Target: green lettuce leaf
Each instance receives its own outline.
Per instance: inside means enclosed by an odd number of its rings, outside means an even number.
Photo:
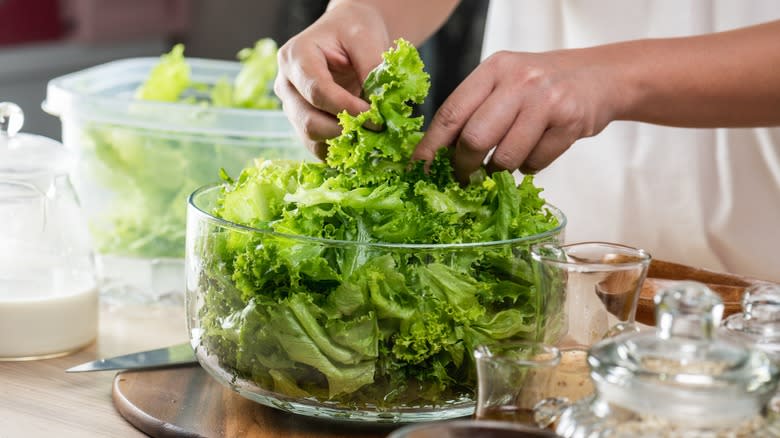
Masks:
[[[226,229],[215,234],[204,260],[206,299],[200,315],[205,322],[202,342],[236,375],[295,398],[304,394],[345,407],[429,406],[472,396],[476,384],[472,351],[477,345],[507,339],[535,339],[541,329],[553,319],[534,286],[528,249],[531,242],[499,242],[551,230],[558,225],[557,219],[544,209],[544,201],[530,176],[517,183],[509,172],[476,172],[470,184],[462,187],[454,177],[448,147],[440,150],[426,172],[423,162],[409,163],[411,154],[421,135],[422,118],[413,116],[413,104],[426,96],[429,81],[415,48],[403,40],[384,54],[384,63],[369,75],[363,88],[372,108],[356,116],[341,112],[342,135],[329,141],[327,162],[258,161],[235,178],[227,176],[214,212],[218,217],[262,230],[253,234]],[[435,251],[397,244],[445,244]],[[384,126],[380,133],[363,128],[366,120]],[[494,245],[447,246],[451,244],[489,242]],[[265,356],[249,363],[252,354]]]
[[[190,69],[184,58],[184,44],[176,44],[170,52],[162,55],[158,64],[154,66],[145,82],[140,86],[135,95],[137,99],[158,101],[173,102],[178,101],[181,95],[187,88],[191,86]]]
[[[234,81],[233,97],[231,106],[240,108],[263,109],[272,109],[281,107],[279,101],[270,91],[277,72],[277,45],[271,38],[265,38],[257,41],[253,48],[243,48],[237,55],[242,64],[242,68]]]
[[[383,63],[369,74],[364,84],[364,93],[370,101],[370,110],[353,117],[343,110],[338,116],[342,129],[342,135],[328,141],[327,164],[350,176],[353,182],[358,185],[365,183],[387,180],[391,175],[398,176],[404,172],[412,152],[422,136],[423,116],[411,117],[413,107],[409,103],[421,103],[427,94],[430,86],[429,76],[423,69],[423,64],[417,51],[411,44],[403,40],[398,40],[396,48],[383,53]],[[367,120],[385,128],[382,132],[375,132],[362,127]]]

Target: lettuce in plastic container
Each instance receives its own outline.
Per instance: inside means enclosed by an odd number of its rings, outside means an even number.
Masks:
[[[464,188],[455,180],[447,148],[442,149],[426,172],[422,162],[410,163],[411,154],[421,137],[422,117],[412,116],[412,103],[423,102],[430,84],[416,48],[400,39],[384,56],[384,63],[367,78],[363,91],[370,101],[370,110],[356,116],[339,113],[342,135],[330,140],[326,163],[259,160],[234,180],[227,176],[214,215],[225,220],[281,234],[249,233],[222,229],[203,243],[199,288],[204,300],[199,312],[202,346],[233,374],[282,395],[313,400],[348,409],[390,409],[400,406],[433,406],[471,399],[476,382],[471,352],[476,345],[503,339],[538,337],[547,311],[534,286],[528,258],[516,252],[527,247],[500,245],[447,249],[446,244],[499,241],[541,234],[559,227],[558,219],[546,209],[530,175],[517,184],[510,172],[480,173]],[[441,251],[325,244],[282,236],[296,235],[345,241],[443,245]],[[363,128],[366,120],[385,127],[380,133]]]
[[[202,134],[146,129],[118,124],[108,124],[97,121],[85,125],[81,143],[85,150],[84,157],[102,189],[111,193],[113,201],[100,212],[101,216],[93,225],[93,233],[100,253],[136,257],[182,257],[184,252],[186,197],[196,188],[213,180],[218,168],[223,167],[232,172],[237,172],[258,156],[273,157],[303,156],[304,150],[295,139],[233,138],[216,134]],[[194,112],[205,106],[247,109],[277,109],[281,105],[272,92],[272,82],[277,70],[275,43],[269,39],[261,39],[253,47],[240,50],[241,69],[235,78],[222,78],[212,85],[195,82],[184,54],[184,46],[180,44],[161,57],[144,82],[134,93],[134,99],[189,104]]]

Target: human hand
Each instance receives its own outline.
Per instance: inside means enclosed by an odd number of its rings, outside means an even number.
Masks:
[[[321,159],[325,158],[327,151],[325,140],[339,135],[341,131],[335,116],[343,109],[354,115],[369,109],[369,104],[360,98],[362,84],[369,72],[381,62],[381,53],[391,45],[387,29],[381,15],[372,7],[359,2],[339,4],[330,9],[309,27],[291,39],[280,48],[278,55],[279,71],[273,89],[282,102],[283,110],[309,149]]]
[[[597,134],[617,115],[621,100],[612,69],[603,67],[608,63],[598,62],[587,49],[539,53],[499,52],[486,59],[463,81],[441,106],[432,120],[429,129],[414,152],[413,159],[432,160],[437,149],[446,146],[454,147],[453,164],[457,178],[464,183],[481,165],[491,150],[495,149],[487,164],[488,171],[519,169],[525,173],[533,173],[546,167],[578,139]]]

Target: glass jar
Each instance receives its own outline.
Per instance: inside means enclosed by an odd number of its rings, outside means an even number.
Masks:
[[[736,342],[744,343],[765,352],[776,365],[780,366],[780,285],[771,283],[761,283],[746,288],[742,298],[742,312],[733,314],[726,318],[723,323],[721,329],[722,334],[731,338]],[[770,404],[770,410],[776,414],[780,414],[780,391],[777,391]]]
[[[743,312],[734,314],[725,319],[722,326],[726,333],[747,342],[768,354],[774,362],[780,364],[780,284],[762,283],[746,288],[742,301]]]
[[[566,408],[557,425],[556,433],[564,437],[632,437],[636,436],[733,437],[780,436],[780,429],[775,419],[766,416],[766,407],[778,384],[778,369],[764,352],[746,347],[715,335],[723,313],[722,299],[701,283],[681,282],[658,292],[655,298],[657,329],[652,332],[630,333],[601,341],[592,347],[588,359],[597,394]]]
[[[556,208],[547,207],[559,224],[548,231],[526,237],[496,242],[453,244],[396,244],[333,240],[283,234],[235,224],[213,216],[221,185],[203,187],[191,195],[188,208],[186,258],[187,292],[185,298],[191,341],[200,364],[218,381],[247,398],[272,407],[299,414],[369,422],[418,422],[467,416],[475,412],[474,392],[477,382],[472,349],[495,341],[555,339],[557,331],[564,328],[563,295],[544,296],[535,289],[529,248],[533,243],[561,241],[566,219]]]
[[[19,107],[10,103],[0,103],[0,334],[0,360],[18,360],[51,357],[68,353],[93,342],[97,334],[98,314],[98,296],[91,244],[87,228],[82,216],[77,198],[68,178],[68,172],[74,160],[61,144],[51,139],[35,135],[18,133],[23,123],[23,113]]]

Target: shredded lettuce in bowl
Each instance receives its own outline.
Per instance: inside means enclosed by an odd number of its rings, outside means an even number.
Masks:
[[[282,396],[333,404],[344,409],[392,410],[399,407],[438,406],[471,400],[476,382],[472,354],[474,347],[504,339],[535,339],[561,319],[561,303],[536,293],[527,246],[538,241],[559,239],[564,218],[551,213],[529,175],[517,184],[509,172],[481,173],[464,187],[454,179],[447,148],[442,149],[426,172],[422,162],[409,163],[412,152],[421,137],[422,117],[412,116],[412,103],[420,103],[428,93],[429,80],[416,49],[403,39],[384,54],[384,63],[369,76],[364,87],[372,108],[354,117],[343,111],[338,117],[343,130],[340,136],[330,140],[326,163],[260,160],[233,179],[223,172],[225,182],[211,214],[236,226],[213,223],[207,232],[193,236],[195,254],[188,254],[200,271],[193,301],[202,302],[197,314],[201,346],[232,374]],[[378,133],[362,127],[369,120],[385,128]]]

